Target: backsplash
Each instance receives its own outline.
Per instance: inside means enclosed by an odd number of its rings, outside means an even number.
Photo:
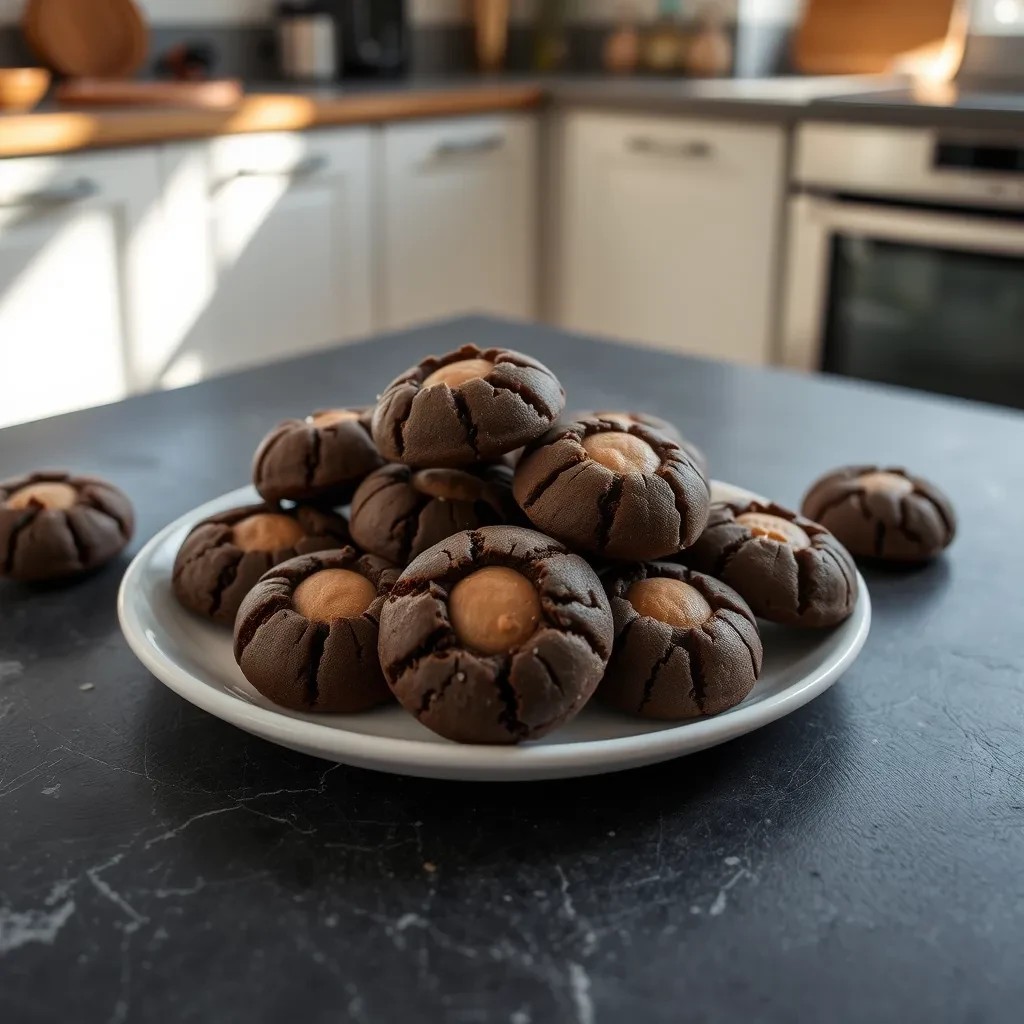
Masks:
[[[159,54],[180,41],[202,41],[217,53],[217,73],[256,79],[275,78],[276,68],[273,16],[276,0],[138,0],[151,26],[151,71]],[[731,25],[735,48],[735,74],[745,78],[789,72],[788,54],[791,36],[805,0],[714,0]],[[961,76],[974,81],[1000,83],[1024,79],[1024,0],[972,0],[972,30]],[[413,71],[426,74],[472,70],[473,62],[465,0],[408,0],[413,22]],[[640,23],[656,17],[661,0],[570,0],[566,3],[568,56],[566,70],[580,72],[600,71],[602,46],[610,25],[620,18],[625,8]],[[533,25],[541,0],[512,0],[508,66],[511,71],[529,71],[533,57]],[[18,23],[25,0],[0,0],[0,65],[31,63],[33,59],[20,34]],[[685,19],[694,16],[709,0],[678,0]]]

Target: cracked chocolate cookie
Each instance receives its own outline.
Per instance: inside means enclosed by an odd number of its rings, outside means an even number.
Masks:
[[[342,547],[350,542],[345,520],[337,515],[306,506],[284,509],[270,503],[237,508],[214,515],[196,525],[187,536],[175,560],[172,577],[173,589],[178,600],[187,608],[220,623],[232,624],[242,600],[263,574],[275,565],[298,555]]]
[[[290,419],[282,422],[263,439],[255,455],[253,465],[253,483],[261,496],[272,503],[283,500],[306,501],[335,505],[347,503],[359,483],[371,472],[384,464],[370,434],[371,408],[358,409],[335,409],[317,412],[303,419]]]
[[[104,480],[60,472],[43,471],[0,481],[0,575],[24,582],[38,582],[72,577],[100,567],[116,556],[130,542],[134,529],[134,515],[131,503],[122,491]]]
[[[383,601],[400,574],[392,565],[374,556],[361,555],[351,547],[299,556],[276,566],[262,576],[242,601],[235,624],[234,656],[246,679],[263,695],[277,704],[296,710],[340,714],[357,713],[393,699],[382,673],[377,652],[379,616]]]
[[[499,458],[542,435],[561,414],[566,396],[559,382],[548,368],[522,353],[494,348],[485,350],[469,345],[440,357],[429,357],[393,381],[379,400],[373,416],[372,433],[379,450],[389,460],[425,467],[456,467]]]
[[[681,559],[686,565],[724,581],[741,595],[756,615],[769,621],[801,627],[831,627],[846,619],[855,607],[858,591],[857,573],[850,554],[826,528],[780,506],[753,501],[713,504],[706,530]]]
[[[741,702],[750,692],[762,670],[763,648],[752,611],[737,593],[719,580],[671,563],[641,563],[623,567],[605,582],[616,627],[613,653],[597,694],[600,700],[619,710],[655,719],[678,720],[718,714]]]
[[[952,542],[956,531],[956,517],[949,499],[934,485],[899,468],[883,468],[875,466],[855,466],[836,470],[819,479],[810,489],[802,503],[802,512],[831,531],[854,556],[906,564],[919,563],[934,558]]]
[[[674,424],[657,416],[639,412],[613,411],[591,411],[574,414],[573,420],[591,419],[593,418],[607,420],[627,428],[632,425],[644,426],[666,436],[678,444],[707,478],[709,474],[709,467],[706,455],[699,447],[684,437]]]
[[[489,525],[515,524],[522,517],[511,493],[512,470],[505,465],[492,465],[479,470],[435,469],[415,470],[397,462],[386,466],[367,477],[355,492],[350,513],[350,529],[355,543],[364,550],[403,566],[428,548],[456,533]]]
[[[581,551],[614,559],[649,560],[670,556],[693,543],[704,529],[710,502],[708,482],[687,453],[667,437],[639,424],[624,426],[608,420],[592,419],[557,425],[528,449],[516,469],[513,488],[516,499],[535,527]]]
[[[613,623],[603,586],[587,563],[544,535],[522,528],[496,526],[460,533],[424,552],[405,569],[381,610],[379,650],[385,675],[399,702],[423,724],[442,736],[459,742],[509,744],[540,737],[575,716],[595,690],[611,652]]]

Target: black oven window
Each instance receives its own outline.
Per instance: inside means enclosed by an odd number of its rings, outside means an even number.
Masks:
[[[909,245],[859,237],[835,236],[822,368],[828,372],[1024,408],[1024,259]]]

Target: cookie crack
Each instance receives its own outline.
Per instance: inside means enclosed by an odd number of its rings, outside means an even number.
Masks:
[[[924,545],[924,540],[920,533],[911,529],[908,524],[908,506],[909,499],[913,497],[913,492],[909,495],[904,495],[899,502],[899,518],[897,526],[898,530],[908,539],[912,542],[920,545]]]
[[[318,680],[318,674],[330,628],[322,624],[317,624],[309,644],[307,675],[306,684],[308,705],[312,708],[318,707],[320,695]]]
[[[434,704],[443,699],[452,682],[463,681],[456,678],[464,675],[461,671],[461,664],[457,656],[454,661],[451,673],[443,680],[439,686],[431,688],[424,693],[421,699],[420,705],[416,712],[415,717],[420,718],[430,710]]]
[[[474,455],[479,460],[480,454],[477,442],[478,430],[473,420],[465,397],[461,390],[457,388],[449,391],[456,414],[466,434],[466,440]]]
[[[549,473],[531,488],[521,504],[523,510],[528,510],[543,494],[547,489],[553,485],[562,474],[585,461],[586,457],[583,453],[571,455],[570,460]]]
[[[515,382],[510,384],[491,385],[494,391],[505,390],[514,394],[530,408],[541,421],[550,422],[554,417],[554,412],[540,396],[536,390],[528,382]]]
[[[272,438],[260,454],[254,469],[253,476],[255,480],[260,480],[262,476],[264,465],[271,453],[289,433],[287,430],[280,430],[275,437]]]
[[[660,673],[671,657],[676,647],[674,639],[670,638],[663,653],[653,665],[650,673],[645,681],[642,697],[636,712],[640,714],[652,698],[655,684]]]
[[[26,529],[34,520],[37,514],[37,510],[28,510],[21,518],[12,529],[8,537],[7,548],[5,555],[4,568],[4,573],[9,573],[13,568],[16,549],[16,544],[22,531]]]
[[[856,490],[849,490],[823,504],[816,512],[813,521],[821,524],[826,514],[834,510],[856,496]]]
[[[609,487],[599,500],[598,505],[599,524],[598,539],[599,550],[604,551],[610,542],[610,538],[623,492],[625,481],[621,475],[615,474]]]
[[[684,632],[681,638],[680,646],[685,650],[688,658],[693,699],[701,713],[705,715],[706,699],[707,694],[705,675],[699,649],[696,645],[695,641],[697,630],[690,629]],[[709,635],[701,627],[705,635]],[[713,645],[714,641],[712,636],[711,640]]]
[[[287,602],[280,599],[276,601],[268,601],[250,613],[241,624],[235,639],[236,660],[255,638],[256,633],[276,615],[287,607]]]
[[[821,549],[824,554],[831,558],[838,568],[843,579],[846,593],[845,602],[845,607],[852,607],[853,601],[853,579],[852,572],[849,567],[844,563],[834,551],[827,547]]]
[[[818,588],[815,578],[815,570],[814,549],[804,549],[794,553],[797,573],[796,583],[797,593],[797,614],[802,617],[809,609]]]
[[[122,538],[126,541],[130,539],[130,531],[124,518],[105,500],[101,494],[91,490],[84,490],[79,493],[79,501],[110,518],[117,526]]]
[[[715,565],[713,575],[721,579],[724,572],[733,558],[753,537],[744,535],[738,539],[727,544],[720,551]]]
[[[448,622],[442,622],[431,631],[419,645],[399,660],[389,662],[386,668],[386,673],[389,678],[397,679],[416,666],[424,657],[441,653],[451,648],[453,644],[453,638]]]
[[[717,616],[718,620],[729,626],[737,636],[747,650],[750,657],[753,675],[755,682],[760,674],[760,668],[753,648],[738,626],[730,619],[723,616]]]
[[[544,655],[540,653],[539,649],[534,649],[531,653],[534,658],[541,664],[549,678],[550,682],[563,698],[566,696],[564,688],[556,673]]]
[[[512,665],[512,658],[503,658],[495,675],[495,685],[504,708],[497,718],[499,722],[510,734],[518,739],[524,739],[528,734],[529,730],[519,717],[519,709],[517,696],[509,678]]]
[[[210,615],[214,616],[219,613],[225,592],[236,581],[242,558],[239,557],[222,568],[211,592],[211,600]]]
[[[471,563],[476,563],[483,551],[484,545],[483,539],[478,531],[474,530],[469,533],[470,551],[469,556]]]
[[[90,563],[90,554],[88,545],[84,540],[80,533],[73,523],[70,516],[66,512],[63,516],[64,524],[70,537],[76,552],[76,556],[79,566],[84,570]]]
[[[320,429],[313,425],[309,426],[309,443],[305,453],[304,462],[305,472],[304,476],[306,488],[313,485],[320,459],[321,441]]]

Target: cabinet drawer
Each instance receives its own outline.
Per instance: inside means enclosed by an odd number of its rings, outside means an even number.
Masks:
[[[596,150],[611,158],[617,157],[669,167],[676,173],[744,173],[756,178],[763,172],[762,160],[774,160],[778,151],[780,131],[777,126],[738,125],[720,124],[698,119],[663,117],[639,118],[587,113],[576,115],[570,119],[570,133],[592,152]]]
[[[271,133],[217,138],[208,145],[211,180],[214,187],[234,180],[248,178],[271,178],[301,180],[330,177],[350,167],[354,153],[363,154],[370,143],[370,129],[353,129],[349,130]]]

